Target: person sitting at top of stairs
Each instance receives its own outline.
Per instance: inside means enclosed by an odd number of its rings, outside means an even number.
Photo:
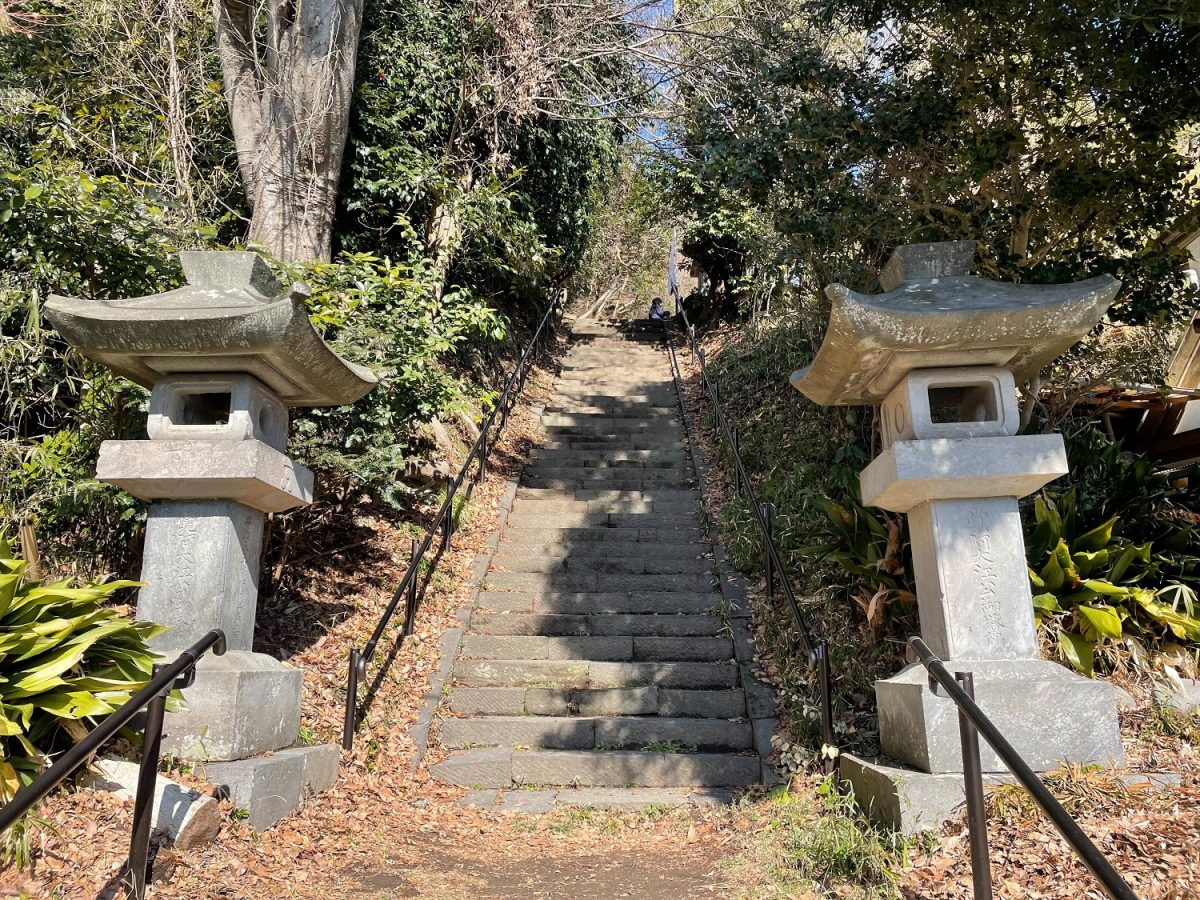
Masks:
[[[652,301],[648,316],[649,320],[662,321],[667,321],[672,319],[673,315],[664,309],[661,298],[655,297]]]

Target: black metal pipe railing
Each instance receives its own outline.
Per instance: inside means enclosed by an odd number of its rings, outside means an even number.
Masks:
[[[784,605],[791,617],[818,682],[821,711],[822,746],[821,753],[823,767],[826,773],[836,774],[841,764],[834,730],[833,697],[830,661],[826,640],[815,638],[799,604],[792,583],[775,542],[773,506],[760,501],[741,455],[741,440],[738,428],[730,426],[721,404],[720,382],[710,376],[703,349],[697,346],[694,327],[690,325],[681,304],[676,303],[688,340],[693,360],[698,364],[701,384],[708,396],[712,407],[714,424],[729,445],[733,462],[733,482],[738,495],[744,499],[761,535],[764,572],[768,599],[773,602],[776,596],[776,580],[781,590]],[[673,342],[668,335],[667,344],[674,376],[682,383],[682,378]]]
[[[118,709],[103,719],[100,724],[15,795],[0,811],[0,832],[7,830],[46,796],[87,763],[101,747],[145,708],[147,712],[145,721],[142,756],[134,805],[134,813],[128,861],[123,881],[126,899],[140,900],[144,897],[149,874],[149,850],[155,782],[158,771],[166,700],[170,690],[186,688],[193,683],[197,661],[211,649],[215,655],[223,655],[226,648],[224,632],[213,629],[169,664],[155,666],[151,681]]]
[[[980,734],[1050,820],[1074,852],[1100,883],[1108,895],[1116,900],[1137,900],[1137,895],[1053,795],[1042,781],[976,703],[973,697],[973,680],[970,673],[951,674],[944,664],[919,637],[911,637],[908,642],[935,682],[941,686],[958,708],[963,755],[974,888],[977,900],[992,897],[987,844],[986,819],[978,738]]]
[[[417,612],[432,573],[451,542],[455,528],[456,498],[465,485],[464,497],[469,498],[476,484],[486,476],[488,454],[507,424],[512,409],[519,400],[538,348],[554,315],[560,308],[561,295],[556,291],[515,368],[506,380],[496,404],[481,425],[480,432],[457,475],[449,485],[444,499],[422,539],[413,539],[408,567],[371,635],[361,649],[352,649],[349,656],[342,742],[343,749],[351,751],[360,713],[359,686],[367,682],[368,668],[388,627],[402,602],[404,606],[404,619],[388,660],[392,659],[412,632]],[[385,664],[375,676],[362,705],[367,707],[388,668]],[[441,536],[434,553],[430,554],[440,532]],[[422,568],[426,577],[422,583]]]

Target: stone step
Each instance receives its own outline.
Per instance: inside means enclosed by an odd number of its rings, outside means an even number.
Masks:
[[[573,471],[585,471],[597,469],[654,469],[673,468],[689,464],[688,454],[680,450],[614,450],[602,455],[587,451],[547,450],[537,448],[531,452],[531,462],[526,464],[525,471],[549,469],[569,469]]]
[[[464,787],[505,788],[517,785],[564,785],[598,787],[735,787],[756,784],[760,779],[760,760],[753,754],[660,753],[640,751],[542,751],[489,748],[470,750],[456,754],[434,767],[435,774],[441,780]]]
[[[713,592],[714,584],[710,574],[639,574],[571,572],[557,573],[489,572],[485,577],[483,590],[489,592],[495,591],[532,592],[586,592],[609,593],[634,592],[675,592],[692,593]]]
[[[441,725],[441,741],[444,747],[459,748],[479,746],[530,747],[565,750],[641,750],[654,745],[670,745],[675,753],[694,753],[698,751],[739,751],[752,749],[753,740],[750,723],[723,720],[658,717],[624,717],[486,716],[475,718],[446,718]]]
[[[497,614],[477,613],[471,618],[470,631],[475,634],[488,635],[604,636],[627,635],[637,637],[716,637],[727,627],[721,618],[707,614],[693,615],[671,614],[623,614],[569,615],[506,613]]]
[[[733,659],[732,640],[727,637],[691,637],[576,635],[556,636],[534,635],[492,635],[470,634],[463,640],[462,657],[468,659],[523,660],[560,660],[658,662],[694,661],[723,662]]]
[[[682,427],[682,421],[676,411],[659,414],[646,413],[635,416],[615,416],[603,414],[576,413],[568,414],[547,412],[542,415],[541,424],[546,428],[584,428],[616,433],[630,433],[669,426]]]
[[[534,544],[562,544],[574,547],[588,543],[607,543],[626,544],[645,542],[660,542],[671,544],[700,542],[700,532],[697,527],[684,525],[670,528],[611,527],[602,525],[591,527],[552,527],[548,528],[515,526],[506,528],[500,537],[500,546]]]
[[[569,491],[593,489],[646,491],[658,488],[687,488],[693,484],[694,479],[690,467],[682,469],[590,469],[583,473],[564,476],[527,474],[520,482],[527,487]]]
[[[547,405],[544,414],[568,416],[604,416],[622,418],[627,418],[644,416],[648,418],[678,417],[680,413],[678,405],[626,404],[611,400],[603,404],[584,401],[568,401],[558,400]]]
[[[519,553],[493,556],[492,571],[511,573],[540,574],[566,573],[571,574],[593,572],[601,573],[702,575],[711,572],[711,561],[696,559],[694,554],[688,557],[643,558],[635,557],[618,558],[614,557],[579,556],[572,554],[540,556]],[[645,544],[642,550],[649,551],[654,545]]]
[[[660,716],[682,718],[734,719],[747,717],[746,697],[742,689],[698,690],[662,688],[654,686],[599,689],[569,689],[538,687],[475,687],[457,686],[450,691],[450,709],[456,713],[467,715],[538,716]]]
[[[483,591],[478,595],[477,604],[480,609],[498,612],[563,615],[648,614],[672,615],[677,614],[710,614],[720,607],[724,597],[718,592],[671,592],[667,591],[605,592],[506,592]]]
[[[551,437],[543,442],[541,446],[548,450],[573,450],[603,453],[617,449],[650,450],[679,450],[682,446],[682,440],[677,437],[662,439],[651,434],[645,435],[626,435],[621,439],[604,440],[567,436],[561,440]]]
[[[619,558],[650,554],[661,560],[669,559],[698,560],[711,557],[711,546],[705,543],[675,542],[602,541],[584,540],[573,543],[567,538],[557,543],[501,543],[492,561],[502,568],[512,570],[507,560],[512,558],[535,557],[555,557],[572,561],[591,558]]]
[[[654,488],[642,491],[598,488],[589,488],[569,492],[555,489],[520,487],[516,493],[516,500],[572,500],[576,502],[604,501],[690,503],[695,504],[701,496],[697,490],[689,488]]]
[[[649,686],[695,690],[706,689],[732,689],[738,685],[738,667],[731,663],[695,662],[641,662],[565,660],[486,660],[458,659],[453,670],[455,682],[467,687],[495,687],[614,688]]]
[[[616,500],[611,499],[577,500],[564,497],[560,494],[560,499],[549,499],[526,497],[517,497],[512,508],[512,516],[524,513],[560,513],[588,515],[599,513],[689,514],[695,511],[699,497],[689,497],[684,500]]]

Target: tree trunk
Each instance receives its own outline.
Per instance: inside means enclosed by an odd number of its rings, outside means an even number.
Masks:
[[[357,47],[361,30],[363,0],[214,0],[217,42],[242,180],[252,215],[248,240],[284,262],[327,261],[331,257],[333,220],[353,88]]]

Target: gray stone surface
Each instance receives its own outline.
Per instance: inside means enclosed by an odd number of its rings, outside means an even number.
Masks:
[[[857,804],[872,820],[888,826],[907,836],[938,829],[966,801],[962,775],[930,774],[884,763],[866,760],[850,754],[842,754],[840,768],[841,776],[851,786]]]
[[[556,792],[556,803],[560,805],[582,807],[611,808],[625,810],[672,807],[710,807],[727,806],[734,802],[736,795],[732,790],[713,789],[643,788],[565,788]]]
[[[512,756],[513,780],[519,784],[533,784],[628,787],[742,786],[757,783],[759,775],[759,757],[721,754],[671,754],[630,751],[591,753],[576,751],[513,751]]]
[[[746,716],[746,696],[742,690],[707,690],[661,689],[658,693],[658,715],[676,717],[703,717],[719,719],[728,719]]]
[[[830,321],[822,345],[811,366],[792,375],[791,384],[812,400],[823,405],[879,403],[911,370],[975,365],[1008,368],[1020,382],[1035,375],[1097,324],[1114,300],[1121,283],[1108,275],[1073,284],[1054,285],[1008,284],[966,275],[910,279],[884,294],[864,295],[838,284],[830,284],[825,291],[831,303]]]
[[[147,500],[232,500],[261,512],[283,512],[312,502],[313,476],[310,471],[263,442],[251,439],[242,441],[189,440],[149,441],[105,441],[101,446],[97,464],[97,479],[118,486],[136,497]]]
[[[518,746],[534,746],[558,749],[591,749],[595,743],[595,719],[530,715],[513,717],[495,716],[471,719],[444,718],[441,725],[442,742],[445,746],[459,748],[464,747],[494,745],[513,747]]]
[[[595,744],[617,748],[643,748],[654,743],[673,742],[683,747],[705,751],[747,750],[753,746],[751,728],[748,723],[712,719],[655,717],[616,717],[595,719]]]
[[[459,786],[471,788],[482,787],[509,787],[512,783],[512,751],[506,748],[471,749],[463,753],[455,755],[432,767],[433,774],[442,781]]]
[[[137,617],[167,626],[167,632],[151,640],[151,646],[158,650],[188,647],[215,627],[225,631],[228,650],[251,650],[253,640],[262,542],[263,514],[231,501],[212,500],[208,501],[175,501],[152,504],[148,514],[141,577],[145,584],[138,592]]]
[[[936,439],[897,442],[883,452],[860,474],[860,485],[864,503],[899,512],[908,512],[931,500],[1021,497],[1031,494],[1068,471],[1065,448],[1060,434],[964,439]]]
[[[450,707],[455,712],[465,714],[498,715],[522,715],[525,711],[525,688],[479,688],[457,687],[452,689]]]
[[[204,374],[171,376],[156,382],[151,393],[146,432],[152,441],[187,440],[260,440],[277,451],[285,452],[288,432],[288,411],[286,406],[256,379],[248,375],[225,375]],[[228,410],[219,409],[220,398],[227,398]]]
[[[247,822],[257,830],[262,831],[272,826],[299,807],[308,795],[323,790],[331,785],[336,775],[338,748],[327,745],[322,746],[289,748],[271,755],[207,765],[204,770],[205,778],[214,785],[219,796],[228,797],[235,807],[247,810]]]
[[[976,702],[1035,771],[1053,770],[1065,762],[1119,765],[1124,761],[1112,688],[1107,682],[1084,678],[1046,660],[947,661],[948,670],[974,672]],[[876,683],[882,753],[925,772],[948,773],[962,772],[957,706],[939,689],[936,693],[930,688],[927,674],[921,665],[910,665],[895,676]],[[981,741],[981,760],[985,772],[1005,771],[1004,766],[986,742]]]
[[[299,733],[302,672],[262,654],[240,651],[230,651],[222,656],[206,655],[197,663],[195,684],[183,691],[186,707],[185,711],[168,713],[164,723],[163,751],[182,758],[202,760],[238,760],[258,754],[279,750],[294,743]],[[174,656],[179,650],[175,649],[168,654]]]
[[[728,638],[716,637],[634,637],[633,642],[633,658],[640,661],[728,661],[734,657],[732,643]]]
[[[972,500],[939,500],[923,504],[908,513],[922,637],[941,659],[1040,659],[1018,502],[1011,496]]]
[[[217,800],[174,782],[160,775],[156,777],[151,814],[151,834],[181,849],[192,849],[209,844],[216,838],[223,819]],[[88,785],[94,789],[112,792],[123,799],[132,800],[136,797],[140,770],[140,763],[118,758],[108,757],[96,760],[86,778]]]
[[[1190,713],[1200,711],[1200,680],[1190,679],[1179,679],[1179,684],[1166,684],[1155,690],[1156,697],[1160,703],[1180,711]]]
[[[976,247],[975,242],[966,240],[901,245],[897,247],[881,271],[879,278],[881,288],[885,291],[890,291],[909,281],[930,278],[942,278],[968,275],[974,260]]]
[[[1020,412],[1013,374],[1004,368],[976,366],[911,371],[889,394],[880,405],[880,426],[884,449],[896,442],[923,439],[1014,436],[1020,428]],[[941,420],[934,403],[953,409],[955,415],[950,421]]]
[[[166,374],[245,373],[258,378],[290,406],[337,406],[355,402],[378,382],[371,371],[341,359],[323,342],[311,324],[305,301],[310,289],[301,282],[282,289],[258,254],[232,251],[198,251],[180,253],[188,285],[161,295],[110,301],[75,299],[52,295],[45,312],[60,334],[83,354],[131,380],[149,387]]]

